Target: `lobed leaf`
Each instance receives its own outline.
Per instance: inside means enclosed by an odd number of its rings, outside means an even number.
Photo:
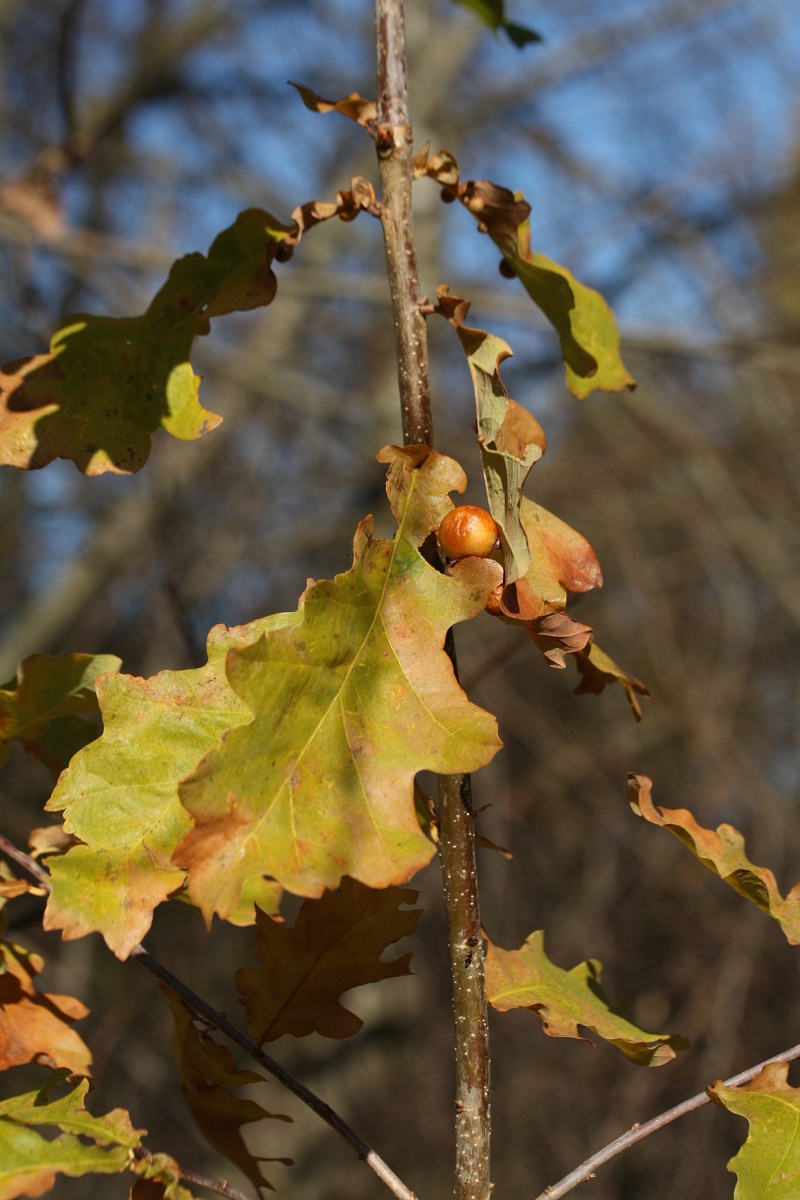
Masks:
[[[200,380],[190,362],[194,339],[209,332],[211,318],[231,312],[246,311],[271,303],[278,285],[271,265],[283,246],[291,247],[299,235],[296,224],[285,225],[263,210],[249,209],[215,239],[207,256],[195,252],[174,263],[167,281],[143,315],[129,319],[76,315],[53,336],[49,353],[10,364],[0,376],[0,462],[28,469],[40,468],[56,458],[71,459],[86,475],[135,473],[143,466],[150,452],[152,434],[161,427],[178,439],[192,440],[218,425],[222,418],[202,408],[198,401]]]
[[[227,683],[224,659],[231,648],[257,639],[267,629],[294,621],[294,615],[278,615],[231,630],[219,625],[208,634],[208,665],[189,671],[163,672],[150,679],[105,675],[98,682],[98,697],[105,724],[104,735],[77,755],[58,784],[46,808],[65,812],[65,829],[84,843],[48,860],[52,887],[44,918],[45,929],[61,929],[68,940],[98,930],[117,956],[124,958],[149,930],[155,906],[182,888],[186,873],[171,862],[172,852],[192,824],[179,800],[178,786],[225,729],[252,719],[249,710]],[[241,919],[253,921],[253,900],[274,911],[279,891],[269,883],[250,896],[250,913],[239,913]]]
[[[85,1017],[89,1010],[78,1000],[72,996],[41,993],[36,989],[35,978],[45,965],[41,956],[5,941],[0,941],[0,1070],[32,1063],[67,1069],[72,1074],[86,1076],[91,1074],[91,1052],[81,1037],[71,1027],[74,1022]]]
[[[248,1032],[260,1045],[288,1034],[299,1038],[315,1032],[330,1038],[344,1038],[356,1034],[364,1023],[338,1001],[345,991],[384,979],[409,974],[410,953],[384,963],[379,957],[389,945],[414,932],[422,910],[399,910],[399,905],[415,903],[418,892],[391,888],[375,891],[345,876],[336,892],[326,891],[319,900],[305,899],[292,929],[259,912],[257,918],[256,951],[262,966],[237,970],[236,981],[246,1011]]]
[[[297,894],[313,896],[337,887],[345,873],[376,889],[404,882],[431,859],[433,848],[420,829],[414,810],[413,776],[424,768],[440,772],[471,771],[490,761],[499,747],[494,718],[470,703],[458,685],[442,643],[449,627],[480,612],[496,580],[497,564],[468,558],[448,577],[431,568],[413,544],[421,536],[415,474],[403,497],[399,527],[393,541],[373,538],[370,518],[358,526],[352,569],[332,580],[309,585],[292,626],[268,632],[257,644],[228,654],[228,677],[236,693],[254,716],[253,723],[228,731],[181,787],[182,801],[196,824],[176,850],[175,862],[190,871],[189,892],[209,921],[213,913],[228,917],[250,879],[267,874]]]
[[[98,1173],[119,1173],[133,1166],[133,1151],[139,1147],[142,1131],[134,1130],[127,1113],[117,1108],[103,1117],[95,1118],[85,1110],[83,1103],[89,1084],[84,1079],[66,1096],[52,1102],[48,1094],[68,1073],[60,1070],[51,1076],[40,1089],[0,1102],[0,1200],[12,1200],[20,1196],[37,1197],[50,1190],[59,1174],[75,1177]],[[51,1140],[38,1131],[39,1127],[59,1130],[58,1136]]]
[[[612,1008],[601,986],[601,965],[595,960],[586,961],[567,971],[555,966],[544,953],[544,933],[539,930],[531,935],[518,951],[505,951],[489,942],[486,963],[486,984],[489,1003],[500,1012],[525,1007],[540,1017],[545,1033],[553,1037],[569,1037],[590,1042],[578,1032],[579,1027],[585,1027],[619,1049],[625,1056],[638,1065],[660,1066],[674,1058],[676,1051],[688,1047],[686,1039],[676,1035],[648,1033],[638,1028]]]
[[[56,778],[76,753],[99,735],[99,726],[82,715],[99,711],[94,683],[99,674],[119,671],[121,660],[112,655],[66,654],[54,656],[35,654],[25,659],[18,668],[16,678],[0,689],[0,765],[6,759],[11,740],[17,739],[31,755],[39,759]]]
[[[229,1050],[213,1039],[207,1030],[199,1026],[195,1017],[171,988],[162,985],[175,1022],[171,1051],[180,1071],[181,1086],[188,1109],[199,1130],[211,1146],[241,1170],[257,1190],[265,1187],[272,1190],[272,1186],[263,1175],[260,1164],[269,1161],[277,1161],[289,1164],[291,1160],[266,1158],[249,1152],[242,1136],[242,1126],[266,1119],[290,1122],[290,1117],[269,1112],[256,1102],[235,1095],[232,1089],[265,1081],[265,1076],[250,1070],[239,1070]]]
[[[737,1154],[728,1162],[728,1169],[737,1175],[735,1200],[794,1200],[800,1193],[800,1090],[790,1086],[787,1081],[789,1063],[775,1062],[766,1065],[752,1081],[739,1087],[730,1087],[719,1081],[707,1089],[710,1097],[715,1103],[748,1120],[749,1130],[747,1139]]]
[[[628,776],[627,795],[634,812],[675,835],[708,868],[739,894],[752,902],[778,922],[790,945],[800,945],[800,882],[796,883],[785,898],[780,894],[773,871],[753,865],[746,856],[744,849],[744,837],[735,827],[725,823],[712,830],[702,827],[689,810],[658,808],[652,801],[652,782],[647,776],[633,773]]]

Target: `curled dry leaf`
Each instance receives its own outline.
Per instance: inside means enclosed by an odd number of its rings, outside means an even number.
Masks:
[[[297,90],[306,107],[313,112],[321,113],[336,112],[353,120],[368,130],[377,118],[377,107],[375,102],[361,97],[358,93],[354,92],[339,100],[334,101],[325,99],[311,89],[306,86],[289,80],[290,85]]]
[[[524,623],[532,639],[542,652],[550,665],[558,669],[566,668],[566,654],[576,654],[584,649],[592,638],[592,628],[576,621],[566,613],[552,613]]]
[[[628,777],[627,795],[633,811],[649,822],[667,830],[679,839],[704,865],[738,893],[755,904],[778,922],[788,942],[793,945],[800,945],[800,881],[795,885],[785,898],[781,895],[772,870],[753,865],[745,855],[743,834],[726,822],[713,830],[702,827],[688,809],[662,809],[654,805],[652,798],[652,782],[646,775],[631,773]]]

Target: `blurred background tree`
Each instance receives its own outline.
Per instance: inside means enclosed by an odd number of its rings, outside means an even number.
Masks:
[[[770,921],[704,872],[679,846],[633,818],[623,796],[627,769],[652,774],[659,804],[692,807],[706,826],[729,820],[745,832],[753,861],[770,863],[785,888],[800,877],[800,348],[800,173],[797,137],[800,16],[781,0],[520,0],[508,10],[546,39],[520,53],[446,0],[407,0],[415,141],[453,150],[464,174],[523,189],[533,207],[531,241],[613,302],[638,392],[575,403],[566,394],[553,340],[519,287],[496,274],[497,251],[424,180],[417,189],[421,268],[430,295],[441,281],[473,301],[473,322],[507,337],[516,355],[503,371],[511,393],[544,423],[551,445],[527,492],[590,537],[605,571],[606,587],[577,605],[605,649],[651,686],[644,723],[634,727],[620,690],[576,700],[574,671],[553,672],[515,632],[483,618],[459,634],[462,673],[474,699],[498,713],[506,751],[475,783],[483,833],[516,851],[512,862],[483,854],[483,913],[491,937],[510,947],[544,926],[549,954],[563,967],[594,955],[642,1025],[687,1033],[694,1048],[666,1070],[638,1072],[607,1048],[547,1040],[527,1013],[493,1016],[496,1195],[532,1195],[631,1124],[797,1041],[798,961]],[[224,318],[197,351],[206,402],[226,423],[201,443],[157,442],[148,466],[136,477],[85,479],[69,464],[0,475],[0,679],[33,651],[116,652],[131,675],[198,665],[208,628],[294,607],[307,575],[325,577],[348,568],[354,524],[369,510],[386,521],[377,449],[400,438],[392,331],[377,222],[314,230],[280,274],[277,303],[257,314]],[[373,6],[365,0],[1,0],[0,352],[3,362],[45,349],[51,332],[72,312],[130,315],[144,310],[177,254],[203,249],[240,209],[257,204],[286,219],[297,202],[331,198],[356,172],[376,177],[372,147],[354,124],[311,115],[284,81],[296,78],[326,96],[374,92]],[[418,881],[428,910],[415,945],[416,980],[393,980],[357,1000],[367,1025],[352,1042],[280,1046],[282,1058],[343,1111],[424,1198],[449,1187],[452,1133],[449,986],[434,865]],[[191,1129],[168,1056],[169,1018],[150,980],[111,959],[97,937],[67,946],[40,934],[21,906],[15,935],[45,949],[48,990],[77,993],[94,1009],[83,1032],[97,1056],[98,1110],[120,1104],[185,1164],[223,1173]],[[733,1194],[725,1164],[745,1129],[710,1107],[637,1147],[581,1189],[587,1200],[716,1200]],[[294,1155],[297,1166],[272,1170],[283,1197],[378,1196],[380,1185],[274,1084],[264,1102],[297,1122],[247,1134],[264,1154]],[[209,954],[197,913],[159,911],[148,946],[212,1000],[234,1011],[230,971],[253,960],[249,932],[215,929]],[[438,447],[471,470],[471,499],[480,499],[468,371],[449,330],[431,323]],[[7,827],[21,844],[41,818],[47,778],[17,753],[0,778]],[[64,1181],[57,1194],[78,1197],[86,1185]],[[103,1195],[125,1194],[115,1179]]]

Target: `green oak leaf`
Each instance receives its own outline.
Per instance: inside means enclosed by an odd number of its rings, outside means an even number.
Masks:
[[[85,1110],[83,1102],[89,1086],[88,1080],[83,1080],[65,1097],[50,1102],[48,1093],[70,1073],[65,1069],[53,1073],[40,1089],[0,1102],[0,1196],[7,1200],[20,1196],[38,1196],[51,1189],[58,1174],[75,1177],[99,1173],[116,1174],[133,1167],[133,1150],[140,1146],[143,1132],[134,1129],[126,1112],[118,1108],[98,1119]],[[59,1135],[52,1139],[42,1136],[38,1127],[59,1130]]]
[[[0,689],[0,765],[4,761],[11,741],[17,739],[30,754],[39,759],[57,779],[75,753],[99,736],[100,726],[83,715],[99,711],[94,682],[99,674],[119,671],[121,660],[112,655],[76,654],[53,655],[39,654],[29,656],[19,665],[16,678]]]
[[[345,873],[376,889],[404,882],[429,861],[435,849],[421,831],[414,809],[414,776],[418,771],[467,772],[486,764],[500,747],[494,718],[470,703],[459,687],[442,644],[450,626],[480,613],[495,582],[496,563],[467,558],[447,577],[429,566],[407,534],[405,518],[419,512],[412,483],[408,489],[394,540],[375,539],[370,518],[360,524],[355,540],[353,568],[335,579],[311,584],[301,598],[297,622],[229,655],[227,669],[232,688],[254,715],[253,723],[229,730],[181,787],[181,798],[196,825],[175,851],[174,862],[190,871],[189,893],[210,922],[213,912],[225,917],[238,906],[240,894],[251,878],[267,874],[298,895],[316,896],[338,884]]]
[[[196,439],[219,424],[221,417],[204,409],[198,401],[200,378],[190,365],[194,339],[209,332],[211,317],[270,304],[278,286],[271,264],[285,243],[291,248],[300,232],[296,223],[285,225],[265,211],[250,208],[239,215],[233,225],[218,235],[206,256],[195,252],[176,261],[166,282],[143,315],[127,319],[76,314],[54,336],[48,353],[7,365],[0,377],[0,463],[35,470],[58,458],[70,459],[85,475],[128,474],[138,471],[148,459],[152,435],[159,427],[181,440]]]
[[[790,1086],[787,1081],[789,1063],[775,1062],[766,1065],[752,1081],[739,1087],[730,1087],[719,1081],[707,1089],[713,1101],[729,1111],[747,1119],[750,1127],[746,1142],[728,1164],[728,1169],[738,1176],[733,1200],[795,1200],[800,1193],[800,1090]]]
[[[65,829],[84,843],[48,860],[52,886],[44,918],[45,928],[62,930],[68,940],[99,930],[116,955],[125,958],[149,929],[154,907],[183,887],[185,873],[171,862],[172,851],[192,824],[179,799],[178,786],[227,727],[249,721],[251,712],[227,684],[224,659],[230,648],[257,639],[266,630],[296,620],[295,614],[282,614],[233,629],[216,626],[208,636],[208,665],[190,671],[162,672],[149,680],[123,675],[106,675],[98,683],[98,697],[105,724],[103,735],[77,755],[61,778],[46,808],[65,812]],[[278,892],[272,884],[254,888],[249,898],[249,922],[254,919],[253,901],[274,912]]]
[[[620,337],[612,311],[599,293],[579,282],[569,270],[530,248],[530,207],[521,192],[515,192],[486,180],[461,181],[458,165],[453,155],[445,149],[431,156],[428,145],[414,157],[415,177],[428,176],[442,185],[444,200],[459,200],[477,221],[479,230],[489,235],[502,254],[501,273],[509,277],[517,276],[534,302],[553,326],[558,334],[568,387],[579,400],[598,389],[611,392],[635,388],[636,382],[625,367],[620,354]]]
[[[589,1029],[618,1049],[635,1064],[659,1067],[674,1058],[675,1052],[688,1046],[686,1039],[680,1036],[645,1032],[614,1011],[601,987],[601,965],[595,960],[586,961],[566,971],[553,964],[544,953],[544,933],[539,931],[532,933],[518,951],[506,951],[490,943],[486,961],[486,984],[489,1003],[499,1011],[524,1008],[534,1012],[541,1019],[545,1033],[553,1037],[569,1037],[590,1042],[578,1032],[579,1026]]]

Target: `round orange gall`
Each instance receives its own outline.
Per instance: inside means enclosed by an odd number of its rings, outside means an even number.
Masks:
[[[438,529],[437,534],[441,550],[449,559],[458,560],[469,556],[486,557],[490,555],[496,544],[498,536],[498,527],[489,512],[476,506],[464,505],[455,508],[445,515]]]

